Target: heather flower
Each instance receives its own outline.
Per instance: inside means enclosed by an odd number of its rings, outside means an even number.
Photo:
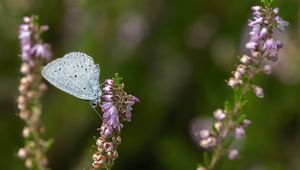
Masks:
[[[46,87],[45,83],[43,83],[41,78],[40,71],[41,67],[47,58],[48,59],[51,55],[50,45],[42,42],[40,34],[45,30],[44,26],[39,26],[37,22],[37,17],[33,16],[34,17],[24,17],[24,22],[19,28],[19,36],[21,51],[21,56],[22,62],[20,70],[22,77],[20,80],[20,84],[18,88],[19,92],[19,95],[17,99],[17,106],[19,110],[18,116],[19,114],[20,119],[24,120],[25,126],[22,132],[22,136],[24,137],[24,142],[25,146],[19,149],[18,153],[18,157],[25,160],[25,167],[29,168],[42,169],[46,169],[48,162],[45,153],[50,144],[51,141],[44,140],[41,136],[43,132],[43,128],[40,120],[41,110],[40,98],[45,91]]]
[[[223,123],[219,121],[218,121],[214,123],[214,127],[217,131],[218,132],[220,133],[222,131],[223,127]]]
[[[24,127],[23,132],[22,130],[22,135],[24,138],[28,138],[30,134],[30,129],[28,127]]]
[[[242,123],[242,127],[244,128],[248,127],[251,123],[251,121],[247,119],[244,119]]]
[[[47,59],[51,57],[51,52],[50,45],[46,43],[41,43],[40,34],[45,31],[48,30],[48,26],[45,25],[39,26],[35,23],[36,17],[34,16],[32,17],[24,17],[24,24],[20,25],[19,30],[19,37],[21,48],[21,57],[23,61],[28,61],[34,58],[35,57],[47,58]]]
[[[245,55],[243,55],[240,60],[241,63],[244,64],[248,64],[251,60],[251,58],[249,56]]]
[[[43,58],[47,58],[51,57],[52,53],[51,55],[51,52],[49,44],[45,43],[37,43],[39,44],[35,44],[32,48],[31,50],[31,54],[33,54],[35,56]]]
[[[224,105],[224,109],[218,109],[212,113],[216,121],[211,124],[213,125],[211,130],[201,130],[200,133],[201,138],[198,144],[205,149],[212,148],[213,152],[211,158],[204,157],[206,160],[206,166],[200,165],[201,168],[213,170],[218,162],[232,142],[231,138],[235,137],[235,139],[240,140],[246,138],[246,133],[245,128],[247,128],[251,122],[251,121],[247,119],[245,114],[241,113],[241,111],[247,102],[246,98],[248,93],[251,89],[259,99],[264,97],[264,93],[263,88],[253,84],[253,82],[255,75],[262,72],[266,74],[270,74],[272,70],[270,62],[274,62],[278,60],[279,52],[283,46],[282,42],[274,38],[273,33],[277,30],[284,30],[288,23],[278,16],[279,12],[279,8],[272,9],[269,3],[265,7],[259,6],[254,6],[251,8],[253,12],[253,18],[249,21],[248,26],[252,29],[249,33],[250,39],[244,46],[250,51],[250,55],[242,55],[239,59],[239,63],[227,82],[228,86],[234,89],[234,97],[233,102],[226,101]],[[230,160],[234,160],[238,157],[239,153],[238,149],[232,149],[228,151],[227,155]],[[207,159],[209,159],[210,163],[207,163]]]
[[[97,152],[93,156],[92,170],[100,168],[105,168],[110,169],[114,162],[114,161],[118,156],[117,148],[121,141],[120,133],[123,126],[123,122],[127,122],[131,121],[132,112],[133,108],[132,107],[135,103],[139,101],[139,99],[131,95],[128,95],[124,90],[124,85],[121,81],[121,78],[116,74],[114,79],[107,79],[104,83],[102,89],[101,103],[100,106],[103,113],[103,121],[101,126],[98,130],[100,131],[100,137],[96,140]]]
[[[274,62],[278,60],[279,51],[283,46],[282,41],[276,40],[273,36],[273,32],[276,30],[283,30],[289,24],[278,16],[279,10],[278,8],[273,9],[259,6],[255,6],[251,8],[253,12],[253,19],[249,21],[248,26],[252,29],[249,33],[250,37],[249,42],[246,43],[245,47],[251,51],[251,55],[243,55],[240,59],[241,64],[237,68],[233,73],[233,77],[228,80],[228,85],[233,88],[237,88],[241,86],[243,82],[244,77],[253,74],[257,73],[256,69],[257,65],[262,68],[259,69],[269,75],[271,71],[271,65],[265,66],[261,63],[266,62]]]
[[[245,138],[245,134],[246,136],[245,131],[243,127],[238,127],[236,128],[235,129],[235,135],[236,139],[240,140]]]
[[[213,112],[214,117],[218,120],[221,121],[224,119],[225,119],[226,115],[224,111],[221,109],[217,109],[217,110]]]
[[[216,145],[216,141],[217,142],[215,137],[207,137],[209,138],[202,139],[199,144],[200,144],[200,146],[206,149],[208,148]]]
[[[28,151],[24,148],[20,148],[18,151],[18,156],[20,159],[24,159],[28,157]]]
[[[201,133],[199,133],[201,138],[208,138],[210,134],[210,132],[208,130],[204,129],[199,132]]]
[[[115,129],[119,131],[120,131],[122,125],[121,124],[119,120],[119,116],[118,111],[115,105],[112,104],[106,112],[104,112],[103,117],[103,122],[107,124],[107,126],[110,126]]]
[[[110,79],[109,79],[104,82],[102,90],[103,94],[101,98],[102,100],[101,108],[103,113],[103,123],[102,127],[104,130],[102,134],[105,134],[105,138],[106,137],[110,136],[114,129],[115,130],[119,132],[120,132],[123,126],[121,122],[122,121],[130,121],[131,119],[132,106],[137,102],[139,101],[137,98],[131,95],[126,95],[128,94],[123,91],[124,85],[122,84],[117,84],[114,80]]]
[[[254,92],[257,97],[262,98],[264,97],[264,93],[262,88],[258,86],[254,85],[252,85],[253,92]]]
[[[239,155],[239,151],[236,149],[233,149],[229,150],[228,154],[228,158],[231,160],[233,160],[237,159]]]
[[[263,69],[262,69],[264,73],[268,75],[271,74],[272,70],[272,69],[271,65],[267,64],[263,66]]]

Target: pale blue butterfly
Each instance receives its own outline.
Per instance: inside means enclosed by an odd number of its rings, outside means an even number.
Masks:
[[[92,58],[86,54],[79,52],[72,52],[65,55],[61,58],[56,59],[47,64],[42,70],[42,75],[46,80],[59,89],[81,99],[90,101],[91,105],[96,108],[97,103],[100,101],[101,91],[99,84],[100,69],[98,64],[95,64]]]

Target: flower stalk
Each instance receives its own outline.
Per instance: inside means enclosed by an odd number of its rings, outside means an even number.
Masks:
[[[122,79],[117,73],[114,78],[105,80],[102,89],[103,94],[102,94],[100,106],[102,110],[103,114],[102,118],[103,120],[101,127],[102,128],[98,128],[100,135],[96,140],[96,144],[97,150],[93,157],[92,170],[99,169],[103,168],[104,169],[110,170],[114,164],[115,160],[118,156],[117,148],[121,142],[121,130],[123,127],[123,122],[127,122],[131,121],[132,107],[136,102],[139,102],[139,99],[132,95],[128,94],[124,91],[124,83],[122,83]]]
[[[25,164],[26,168],[30,169],[34,168],[42,170],[46,170],[48,162],[47,158],[45,154],[52,140],[45,141],[42,137],[42,135],[45,130],[41,122],[40,117],[42,113],[40,99],[47,88],[46,84],[42,82],[42,78],[40,72],[42,66],[45,61],[50,58],[51,54],[50,46],[42,41],[40,34],[48,29],[48,26],[39,26],[36,15],[31,17],[24,17],[24,24],[20,25],[19,32],[19,38],[21,46],[21,55],[22,63],[20,71],[22,75],[19,87],[19,94],[17,101],[19,111],[18,116],[24,121],[25,125],[22,134],[25,145],[18,150],[18,158],[25,160]]]
[[[283,46],[282,42],[274,38],[274,31],[282,31],[289,24],[279,16],[279,9],[271,7],[272,1],[270,0],[265,0],[264,6],[255,6],[251,8],[253,13],[253,19],[249,21],[248,25],[251,29],[250,34],[250,39],[246,46],[251,55],[244,55],[240,57],[239,56],[240,62],[232,74],[227,83],[234,91],[234,99],[232,103],[226,101],[224,105],[224,109],[218,109],[214,112],[215,122],[214,122],[211,130],[202,130],[200,133],[201,140],[199,144],[206,149],[212,149],[211,159],[205,151],[204,157],[205,161],[198,166],[198,170],[212,170],[216,169],[217,164],[223,155],[227,154],[229,159],[233,160],[238,158],[239,151],[235,148],[231,148],[231,144],[234,139],[241,140],[245,138],[246,136],[245,128],[252,122],[246,118],[246,116],[241,109],[247,104],[247,99],[246,97],[251,89],[258,98],[263,98],[264,96],[263,89],[253,83],[255,76],[260,73],[271,74],[271,63],[278,60],[279,51]]]

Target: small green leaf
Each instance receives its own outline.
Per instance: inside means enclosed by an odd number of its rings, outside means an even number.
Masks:
[[[243,114],[239,115],[239,117],[237,119],[237,123],[240,124],[241,124],[244,119],[246,118],[246,115],[244,114]]]
[[[51,138],[47,140],[45,146],[45,151],[47,152],[50,148],[54,142],[54,138]]]
[[[238,89],[234,90],[234,101],[235,103],[241,100],[242,96],[242,92],[241,88],[236,88]]]
[[[120,76],[119,73],[115,73],[115,75],[113,79],[116,84],[121,84],[123,80],[123,77]]]
[[[273,5],[274,1],[275,0],[261,0],[261,1],[265,6],[270,7]]]
[[[231,103],[230,105],[229,101],[226,100],[224,103],[224,111],[227,113],[231,112],[232,108]]]
[[[209,165],[210,160],[209,156],[207,152],[204,152],[203,155],[203,162],[205,167],[208,167]]]
[[[212,132],[216,134],[219,134],[218,130],[215,128],[214,124],[212,124],[211,127]]]
[[[38,25],[39,16],[37,15],[32,15],[31,18],[32,18],[32,22],[34,25]]]
[[[228,139],[224,141],[224,148],[227,149],[228,149],[231,144],[233,140],[233,137],[231,136],[227,138]]]
[[[248,100],[243,100],[241,103],[240,108],[242,109],[245,105],[246,107],[246,105],[248,102]]]

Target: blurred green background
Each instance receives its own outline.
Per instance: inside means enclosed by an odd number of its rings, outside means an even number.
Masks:
[[[126,86],[126,91],[140,98],[141,102],[134,106],[132,122],[125,124],[122,133],[122,143],[119,148],[119,156],[113,169],[119,170],[194,170],[202,158],[202,152],[191,132],[208,122],[212,112],[223,105],[223,101],[232,97],[232,91],[226,84],[224,80],[228,78],[235,65],[237,55],[245,52],[244,44],[247,40],[247,21],[251,14],[250,7],[259,4],[258,0],[184,0],[47,0],[0,0],[0,7],[0,166],[1,170],[24,170],[23,162],[17,158],[16,153],[23,144],[21,133],[24,124],[17,116],[16,98],[18,93],[17,88],[21,75],[19,71],[21,61],[19,57],[20,51],[17,37],[18,29],[24,15],[36,14],[40,16],[40,23],[49,25],[50,29],[44,36],[45,41],[52,44],[54,59],[72,51],[80,51],[91,55],[101,67],[101,81],[112,77],[116,71],[123,76]],[[287,33],[278,36],[285,42],[280,61],[276,65],[276,71],[270,76],[259,76],[255,81],[265,89],[265,96],[263,100],[256,98],[253,94],[249,94],[249,103],[245,110],[253,124],[247,129],[247,139],[233,145],[241,150],[241,160],[230,161],[224,156],[217,169],[224,170],[300,170],[300,88],[300,51],[299,47],[300,37],[300,0],[276,0],[275,5],[280,7],[280,15],[290,23]],[[42,120],[46,128],[45,138],[55,137],[55,142],[48,154],[51,168],[55,170],[80,169],[89,169],[94,148],[94,136],[98,135],[96,130],[101,124],[99,117],[91,108],[88,102],[77,99],[49,85],[49,89],[43,97],[43,111]]]

